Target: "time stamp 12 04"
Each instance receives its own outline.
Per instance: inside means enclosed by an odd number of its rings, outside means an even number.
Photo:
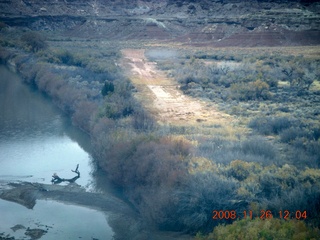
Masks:
[[[260,210],[260,214],[256,214],[251,210],[246,211],[238,212],[234,210],[213,210],[212,215],[212,219],[215,220],[229,220],[242,219],[251,218],[249,219],[259,218],[263,220],[267,219],[278,218],[287,220],[291,219],[304,220],[307,218],[307,211],[303,210],[305,211],[295,210],[297,211],[280,210],[277,212],[273,212],[270,210]]]

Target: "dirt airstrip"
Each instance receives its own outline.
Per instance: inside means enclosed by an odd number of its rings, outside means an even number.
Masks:
[[[148,61],[148,60],[145,56],[145,50],[141,49],[122,49],[123,59],[121,65],[128,73],[130,79],[138,91],[135,95],[154,116],[160,123],[165,123],[177,125],[186,125],[202,123],[205,124],[218,124],[232,121],[232,117],[230,115],[220,112],[212,105],[208,105],[204,102],[186,95],[179,89],[179,84],[173,79],[167,77],[164,72],[156,68],[156,63]]]

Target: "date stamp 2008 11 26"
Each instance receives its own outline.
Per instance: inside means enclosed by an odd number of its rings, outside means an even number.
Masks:
[[[276,217],[282,219],[289,220],[287,219],[292,219],[303,220],[307,218],[307,211],[303,210],[305,211],[298,210],[291,212],[287,210],[281,210],[276,213],[277,214],[274,213],[270,210],[261,210],[259,215],[254,215],[252,210],[246,211],[246,210],[240,213],[236,213],[238,212],[234,210],[213,210],[212,214],[212,219],[217,220],[222,220],[222,219],[226,220],[231,219],[231,220],[240,219],[250,218],[251,219],[259,217],[259,218],[263,220],[266,219],[271,219]]]

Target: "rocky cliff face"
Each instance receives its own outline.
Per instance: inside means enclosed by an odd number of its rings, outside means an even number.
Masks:
[[[303,0],[287,1],[264,1],[251,0],[247,1],[233,0],[145,0],[89,0],[85,1],[77,0],[14,0],[8,1],[0,0],[0,21],[12,26],[21,26],[36,30],[60,31],[66,35],[89,38],[118,39],[126,40],[131,39],[149,39],[179,41],[187,44],[221,46],[270,46],[293,45],[312,45],[320,43],[320,2]]]

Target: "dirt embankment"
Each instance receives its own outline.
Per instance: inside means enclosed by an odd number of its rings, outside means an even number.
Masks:
[[[156,68],[156,63],[148,61],[145,55],[145,51],[141,49],[124,49],[122,52],[124,58],[121,64],[123,68],[130,71],[127,72],[132,82],[138,91],[135,95],[160,123],[165,123],[177,125],[190,125],[202,123],[203,124],[220,124],[233,121],[230,115],[218,111],[216,107],[207,105],[206,103],[197,99],[184,95],[182,91],[180,91],[178,83],[173,79],[167,77],[164,72]]]

